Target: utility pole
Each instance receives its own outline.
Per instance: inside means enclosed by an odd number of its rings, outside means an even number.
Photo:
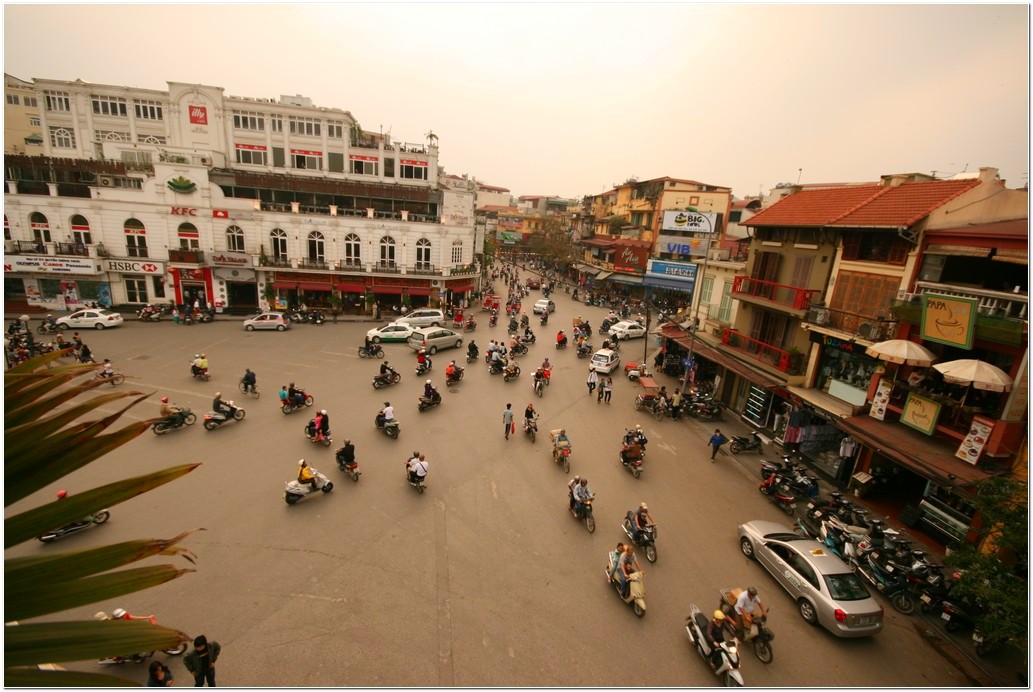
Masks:
[[[646,335],[644,340],[643,367],[647,363],[649,340],[650,333],[651,313],[652,287],[647,287],[646,292],[646,324],[645,322]]]
[[[696,301],[696,306],[692,329],[690,333],[690,341],[685,372],[682,384],[682,392],[687,393],[689,376],[693,365],[693,355],[696,336],[696,330],[698,329],[701,300],[701,293]],[[697,278],[693,291],[695,297],[701,286],[702,281],[705,277],[710,254],[712,247],[708,242],[707,252],[705,256],[702,271],[702,276]]]

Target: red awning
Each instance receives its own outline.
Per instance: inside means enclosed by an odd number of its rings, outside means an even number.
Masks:
[[[785,384],[772,376],[755,369],[733,357],[709,346],[697,337],[692,344],[693,357],[698,356],[728,369],[762,388],[770,388]],[[688,333],[674,325],[666,325],[660,329],[662,335],[673,340],[682,346],[688,349],[692,340]]]
[[[454,292],[462,292],[471,291],[474,289],[474,285],[472,281],[465,281],[461,282],[457,282],[446,284],[446,287]]]
[[[273,282],[273,288],[281,290],[293,290],[298,289],[306,291],[317,291],[330,292],[333,288],[331,284],[323,283],[301,282]]]
[[[347,293],[365,293],[366,289],[365,285],[362,283],[339,283],[336,290]]]
[[[399,286],[373,286],[370,290],[376,294],[385,294],[400,295],[403,289]]]
[[[407,291],[409,295],[416,296],[429,296],[432,290],[428,288],[422,288],[410,287]]]

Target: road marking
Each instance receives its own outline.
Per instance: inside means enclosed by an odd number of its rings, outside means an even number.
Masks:
[[[438,686],[450,687],[455,684],[453,653],[453,639],[450,606],[449,559],[448,553],[446,508],[444,502],[435,501],[434,519],[437,616],[438,636]]]
[[[491,488],[491,492],[493,499],[498,499],[497,487],[495,482],[493,479],[490,483]]]
[[[676,448],[673,445],[656,443],[655,446],[668,452],[672,455],[677,456]]]
[[[327,601],[336,603],[339,602],[346,602],[348,598],[342,597],[330,597],[313,594],[292,593],[288,594],[293,597]]]

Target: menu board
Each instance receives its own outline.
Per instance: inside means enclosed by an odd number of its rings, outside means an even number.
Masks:
[[[870,410],[870,416],[880,421],[884,420],[885,415],[893,387],[893,382],[882,379],[879,383]]]
[[[955,455],[973,465],[977,463],[994,427],[994,420],[981,416],[975,416],[968,433]]]

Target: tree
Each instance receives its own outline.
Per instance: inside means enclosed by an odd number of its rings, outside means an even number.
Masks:
[[[5,684],[11,686],[124,686],[131,683],[114,676],[37,668],[41,664],[102,658],[173,647],[188,639],[184,632],[143,621],[65,621],[27,624],[23,621],[112,598],[162,584],[194,570],[177,568],[168,564],[118,569],[155,555],[180,556],[193,564],[195,555],[179,544],[191,531],[168,539],[138,539],[85,550],[5,558],[5,621],[19,623],[5,628]],[[79,397],[107,382],[90,376],[97,368],[90,364],[45,368],[68,350],[33,358],[5,372],[5,507],[30,497],[38,490],[101,458],[149,429],[154,419],[132,423],[103,435],[127,410],[150,396],[137,391],[111,391],[89,399]],[[5,548],[9,548],[144,493],[189,473],[200,464],[184,464],[102,486],[20,512],[5,519]],[[79,420],[99,407],[124,399],[131,401],[116,412],[99,419]]]
[[[977,483],[977,494],[973,502],[983,521],[977,543],[962,545],[947,557],[946,564],[964,571],[951,594],[984,604],[983,612],[977,616],[976,627],[990,640],[996,642],[1010,641],[1024,650],[1028,642],[1028,489],[1025,483],[1009,478],[993,478]]]

